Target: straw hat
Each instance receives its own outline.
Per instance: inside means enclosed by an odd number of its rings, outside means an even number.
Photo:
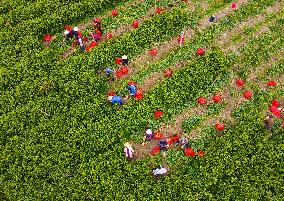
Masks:
[[[131,144],[128,142],[127,142],[123,145],[126,147],[131,147]]]

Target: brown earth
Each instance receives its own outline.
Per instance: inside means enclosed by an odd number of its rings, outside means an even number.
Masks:
[[[132,24],[126,24],[128,25],[123,25],[118,28],[111,31],[110,32],[113,36],[114,37],[120,36],[121,35],[132,30],[133,29]],[[155,7],[150,8],[147,13],[139,19],[137,19],[139,23],[139,24],[143,23],[146,19],[151,18],[155,15],[156,12]],[[75,48],[70,47],[60,56],[64,59],[65,59],[75,51]],[[86,24],[82,25],[79,27],[78,28],[82,27],[84,28],[80,30],[86,29],[85,28],[90,26],[94,23],[91,21]],[[162,12],[167,12],[169,9],[170,11],[171,6],[167,6],[169,7],[164,7]],[[105,36],[97,43],[99,43],[103,42],[107,40]],[[90,45],[91,41],[84,45],[86,45],[86,46]],[[139,1],[139,3],[142,2],[144,1]],[[131,5],[133,5],[132,3]]]
[[[225,89],[222,93],[222,95],[224,94],[228,94],[224,97],[223,101],[228,103],[228,106],[223,110],[221,114],[203,121],[202,125],[198,128],[197,129],[193,129],[187,136],[190,138],[194,137],[198,132],[199,134],[200,128],[201,128],[207,125],[215,126],[214,125],[219,121],[221,122],[226,121],[233,121],[232,116],[233,109],[240,106],[240,104],[247,100],[243,98],[242,93],[240,94],[236,97],[232,97],[229,92],[230,88],[241,89],[237,87],[236,88],[235,82],[233,79],[230,86]],[[265,82],[258,80],[257,82],[257,77],[263,73],[267,69],[272,66],[274,62],[282,57],[284,53],[284,49],[283,48],[280,52],[274,55],[265,63],[264,63],[257,67],[258,71],[252,71],[252,72],[248,77],[246,81],[247,82],[257,83],[257,84],[262,90],[266,90],[267,86]]]
[[[272,13],[276,13],[280,12],[284,5],[283,2],[277,2],[276,4],[270,7],[269,7],[262,13],[253,17],[250,17],[245,21],[239,24],[235,27],[232,29],[227,31],[220,36],[216,41],[217,44],[224,49],[230,44],[230,40],[227,39],[230,39],[233,35],[237,34],[241,35],[244,34],[244,28],[250,28],[254,26],[258,23],[263,22],[266,18],[266,16]]]
[[[137,57],[136,58],[133,62],[130,62],[129,67],[129,73],[121,78],[127,78],[138,72],[143,68],[145,67],[145,64],[148,65],[160,59],[166,54],[175,48],[176,48],[180,45],[178,42],[178,36],[177,36],[168,41],[167,41],[159,45],[160,46],[155,46],[155,45],[151,48],[149,49],[155,48],[158,50],[158,54],[154,57],[149,54],[148,50]],[[227,8],[218,11],[215,15],[218,19],[219,19],[227,15],[232,11],[231,7],[225,7]],[[199,30],[205,29],[206,27],[210,25],[210,23],[208,19],[208,15],[198,22],[198,26]],[[192,38],[195,34],[193,29],[190,28],[185,31],[184,32],[186,41]],[[235,2],[240,5],[244,4],[248,2],[248,0],[239,0]],[[207,4],[202,4],[203,9],[206,10],[207,8]]]
[[[242,102],[249,101],[242,97],[242,93],[235,97],[230,95],[230,89],[235,89],[238,91],[242,90],[235,86],[235,79],[232,79],[231,84],[219,93],[222,94],[222,101],[228,103],[227,107],[223,111],[220,115],[207,119],[202,123],[201,127],[208,125],[214,126],[219,120],[220,122],[227,121],[233,121],[232,116],[232,112],[234,108],[239,107]],[[174,134],[178,134],[182,135],[183,133],[182,123],[192,115],[202,115],[206,114],[206,110],[207,106],[213,103],[211,99],[208,102],[204,107],[199,105],[195,107],[185,111],[177,116],[173,119],[174,124],[162,124],[161,128],[158,131],[162,133],[165,138],[167,138]],[[274,62],[282,57],[284,53],[284,48],[280,52],[272,56],[269,61],[266,62],[257,67],[258,71],[252,71],[248,78],[246,82],[256,82],[257,76],[262,73],[274,63]],[[158,140],[153,140],[142,144],[138,144],[131,142],[135,151],[136,151],[137,160],[145,157],[149,156],[152,148],[158,145]],[[198,128],[192,130],[189,134],[185,135],[187,137],[192,140],[198,139],[200,136],[200,129]],[[178,149],[180,148],[174,145],[170,145],[169,149]],[[258,86],[264,85],[266,84],[262,82],[258,82]],[[245,87],[247,91],[250,89]],[[264,90],[268,88],[265,86]],[[284,76],[281,77],[284,79]]]

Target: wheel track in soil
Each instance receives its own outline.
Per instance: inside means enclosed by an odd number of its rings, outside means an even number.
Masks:
[[[203,121],[202,125],[214,125],[219,119],[223,119],[228,121],[232,121],[231,112],[232,114],[233,109],[237,107],[246,100],[242,96],[234,97],[230,96],[230,88],[239,89],[235,85],[235,78],[231,81],[230,85],[220,92],[222,95],[222,102],[229,102],[228,106],[224,109],[223,109],[221,114],[216,117],[212,117]],[[173,120],[174,124],[167,124],[163,123],[161,127],[158,131],[162,133],[165,138],[168,138],[170,135],[178,133],[183,133],[182,123],[192,115],[206,115],[206,109],[209,105],[213,103],[211,99],[205,107],[197,106],[189,109],[176,116]],[[157,146],[157,140],[153,140],[144,144],[137,144],[132,141],[133,146],[135,150],[138,157],[137,159],[140,159],[150,155],[151,148]],[[284,48],[280,52],[274,55],[270,58],[268,62],[260,64],[256,69],[261,69],[258,74],[265,71],[269,67],[273,64],[274,61],[279,59],[284,53]],[[187,138],[194,140],[199,138],[199,128],[193,129],[190,133],[185,135]],[[254,82],[257,76],[254,70],[247,79],[247,82]],[[180,149],[174,146],[169,149],[174,150]],[[257,86],[265,85],[264,83],[260,82]],[[284,75],[283,78],[284,80]]]
[[[128,24],[126,25],[122,25],[116,29],[109,31],[113,36],[113,37],[117,37],[123,34],[132,30],[133,29],[132,24]],[[155,16],[156,12],[155,7],[151,7],[147,12],[147,13],[137,20],[138,20],[139,24],[141,24],[147,19],[152,18]],[[61,54],[61,59],[65,59],[75,52],[75,48],[71,47],[69,47],[65,52]],[[170,10],[172,8],[167,5],[168,6],[165,6],[162,12],[166,12]],[[107,40],[106,36],[104,36],[97,44],[101,43]],[[90,21],[86,26],[87,27],[91,26],[92,25],[92,21]],[[86,45],[87,46],[91,44],[91,41],[84,45]],[[140,0],[139,3],[144,2]],[[78,27],[79,29],[81,28],[79,27]],[[82,27],[85,28],[84,26]],[[81,29],[83,30],[85,29]]]
[[[135,58],[135,60],[129,63],[129,73],[120,78],[121,79],[126,79],[140,71],[144,66],[144,64],[148,64],[147,65],[160,59],[167,53],[176,48],[180,45],[178,42],[178,36],[175,37],[174,37],[169,41],[163,42],[157,46],[153,46],[149,49],[155,48],[159,51],[158,52],[153,58],[150,54],[149,56],[148,50]],[[214,14],[217,18],[221,18],[227,15],[231,12],[233,12],[230,6],[225,7],[225,8],[218,11]],[[199,31],[203,30],[211,24],[209,21],[207,16],[205,17],[199,21],[197,26],[199,29]],[[195,36],[194,29],[190,28],[185,31],[184,30],[185,39],[189,40],[190,39]],[[239,5],[239,7],[247,3],[249,1],[247,0],[239,0],[235,2]],[[111,86],[111,88],[117,88],[116,83],[115,81]],[[207,8],[207,4],[203,5],[203,9]],[[178,67],[182,67],[182,64],[179,64]]]

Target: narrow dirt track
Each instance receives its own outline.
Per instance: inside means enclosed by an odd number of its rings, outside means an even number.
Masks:
[[[180,45],[178,42],[178,36],[177,36],[168,41],[167,41],[163,43],[158,46],[154,46],[151,48],[155,48],[158,50],[158,54],[156,56],[152,57],[147,51],[140,55],[136,57],[136,59],[129,64],[129,73],[121,78],[124,79],[130,77],[138,72],[143,68],[145,64],[149,64],[154,62],[160,59],[167,53],[176,48]],[[232,10],[230,6],[224,9],[220,10],[214,14],[218,19],[219,19],[229,14]],[[210,23],[208,19],[208,15],[198,22],[198,26],[199,30],[200,31],[204,29],[210,25]],[[193,29],[191,28],[190,28],[185,31],[184,32],[186,41],[192,38],[195,34]],[[249,1],[247,0],[239,0],[235,2],[240,6],[247,3]],[[205,4],[203,9],[207,9],[207,5]]]
[[[123,34],[132,30],[133,29],[132,24],[126,24],[128,25],[123,25],[118,28],[111,31],[109,32],[114,36],[112,37],[117,37]],[[143,23],[146,19],[151,18],[155,15],[156,11],[154,7],[152,7],[152,8],[148,10],[148,12],[139,19],[137,19],[139,23],[139,24]],[[75,48],[71,47],[70,47],[60,56],[64,59],[65,59],[69,56],[75,52]],[[107,40],[106,36],[105,36],[98,42],[101,43]],[[165,7],[162,12],[166,12],[171,9],[169,8],[171,7]],[[84,29],[87,27],[92,25],[94,23],[91,21],[87,24],[89,25],[85,27],[82,25]],[[91,41],[84,45],[86,45],[87,46],[91,44]],[[142,2],[144,1],[141,1],[138,3]]]
[[[217,45],[226,53],[231,52],[239,53],[237,51],[240,47],[248,42],[249,38],[248,38],[237,45],[232,44],[232,45],[226,46],[225,47],[223,42],[229,43],[231,42],[230,40],[233,34],[241,32],[238,28],[242,29],[247,26],[249,27],[254,26],[257,22],[263,21],[268,14],[281,11],[281,7],[284,3],[278,2],[273,6],[269,7],[265,12],[255,17],[251,18],[232,29],[232,30],[228,31],[217,40],[216,41]],[[144,82],[142,86],[141,86],[146,93],[151,87],[156,85],[164,79],[165,79],[163,73],[159,72],[154,72],[156,73],[151,74]],[[184,61],[180,62],[173,66],[171,66],[168,68],[174,70],[178,70],[180,69],[187,64],[188,64],[192,61],[188,62]],[[266,26],[257,31],[253,36],[253,38],[257,37],[265,33],[269,30],[268,26]],[[273,23],[274,21],[270,22]],[[194,60],[194,58],[191,59]]]
[[[226,94],[223,99],[223,102],[227,102],[228,104],[226,108],[221,112],[221,114],[211,118],[205,120],[199,128],[195,129],[194,129],[186,136],[192,139],[196,139],[200,130],[200,128],[205,127],[203,126],[209,125],[213,126],[219,121],[223,122],[224,121],[233,121],[232,114],[232,113],[235,108],[240,106],[240,104],[247,100],[240,94],[236,97],[232,97],[230,94],[230,88],[234,88],[238,90],[240,90],[240,88],[236,87],[235,84],[234,79],[229,86],[224,90],[223,89],[222,94]],[[266,90],[267,88],[267,84],[258,80],[258,76],[260,75],[273,65],[274,62],[278,60],[282,57],[284,53],[284,49],[283,48],[280,52],[272,56],[267,62],[260,65],[250,74],[246,80],[246,82],[257,83],[257,84],[262,90]],[[249,90],[248,87],[247,90]]]
[[[230,94],[230,89],[233,88],[239,90],[241,89],[235,86],[235,79],[233,79],[228,87],[227,87],[219,94],[222,94],[223,101],[228,103],[227,107],[223,110],[221,114],[211,118],[207,119],[202,123],[201,127],[208,125],[214,126],[217,121],[232,121],[232,112],[234,108],[239,107],[244,101],[248,101],[240,94],[234,98]],[[176,116],[173,121],[175,123],[170,125],[163,124],[158,131],[162,133],[165,138],[167,138],[174,134],[183,134],[182,122],[186,119],[193,115],[202,115],[206,114],[206,109],[209,105],[213,103],[211,99],[206,106],[198,106],[185,111],[179,115]],[[258,75],[264,72],[267,68],[271,67],[273,63],[282,57],[284,53],[284,48],[280,52],[274,55],[265,63],[263,63],[257,67],[258,71],[256,76],[255,70],[250,74],[246,82],[256,82],[257,76]],[[157,140],[153,140],[144,144],[138,144],[131,142],[136,152],[137,159],[141,159],[145,157],[150,155],[150,152],[153,147],[157,146]],[[189,134],[185,135],[187,137],[192,140],[200,138],[200,129],[198,128],[192,130]],[[262,82],[257,82],[259,87],[266,85]],[[174,146],[170,149],[180,149]],[[267,88],[265,86],[264,90]],[[248,90],[250,88],[245,88]]]

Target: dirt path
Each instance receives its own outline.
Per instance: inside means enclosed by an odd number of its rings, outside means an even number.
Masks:
[[[144,81],[142,87],[145,93],[146,92],[153,86],[160,82],[164,79],[164,74],[161,72],[156,72],[152,74]],[[180,69],[194,60],[194,56],[193,56],[191,61],[187,62],[187,61],[180,62],[174,65],[175,66],[171,66],[168,68],[174,70],[178,70]],[[218,19],[225,16],[230,12],[230,7],[226,8],[225,7],[226,12],[218,11],[216,15],[214,16],[218,16]],[[199,22],[201,27],[202,25],[203,27],[203,29],[209,25],[210,23],[206,17],[206,21],[205,18]],[[227,34],[227,37],[222,38],[225,39],[231,35]],[[193,32],[192,33],[192,37],[193,36]],[[244,3],[243,1],[242,3]],[[192,31],[194,31],[192,30],[190,29]],[[177,43],[177,40],[176,41]]]
[[[250,38],[249,37],[237,44],[232,44],[226,47],[223,47],[222,49],[225,53],[232,52],[236,52],[238,56],[239,52],[237,50],[242,46],[247,43]],[[269,23],[268,25],[261,28],[256,32],[254,33],[252,37],[255,38],[262,36],[264,34],[269,32]]]
[[[128,8],[129,7],[139,4],[144,2],[146,0],[135,0],[133,1],[128,2],[124,5],[118,6],[118,7],[114,9],[121,11],[122,11]],[[93,25],[93,19],[91,20],[86,23],[79,24],[77,27],[82,31],[89,27]],[[109,13],[108,11],[106,15],[99,16],[95,16],[101,18],[105,18],[109,16],[111,16],[111,10]]]
[[[209,125],[214,126],[218,121],[222,122],[227,121],[233,122],[232,113],[234,109],[240,106],[240,104],[247,100],[242,96],[242,93],[238,94],[238,96],[234,97],[230,95],[230,89],[234,88],[238,91],[240,91],[240,88],[236,87],[235,82],[235,80],[233,80],[230,85],[226,89],[222,91],[223,98],[223,102],[227,102],[228,104],[226,108],[222,111],[222,113],[214,117],[205,120],[199,128],[191,130],[191,132],[186,136],[192,139],[196,139],[196,137],[200,132],[201,128],[206,126]],[[246,82],[257,83],[257,84],[262,90],[266,90],[267,86],[265,82],[258,80],[258,76],[265,72],[265,71],[273,65],[273,63],[282,57],[284,53],[284,49],[283,48],[280,52],[272,56],[267,62],[263,63],[256,68],[248,77],[246,81]],[[248,90],[250,90],[246,87],[243,87]]]
[[[224,33],[218,38],[216,40],[216,44],[220,47],[227,50],[228,51],[232,51],[228,47],[230,44],[230,40],[232,37],[232,36],[236,34],[242,35],[246,34],[244,32],[244,28],[249,28],[253,27],[257,24],[264,21],[266,18],[266,16],[272,13],[277,13],[281,11],[284,5],[284,3],[282,2],[277,2],[276,4],[272,6],[267,8],[265,11],[258,15],[253,17],[249,17],[248,20],[245,21],[239,24],[235,27],[233,29],[229,30]],[[263,32],[267,29],[263,29],[265,30],[261,30],[261,32]]]
[[[180,45],[178,42],[178,36],[177,36],[168,41],[167,41],[157,46],[152,47],[152,48],[156,48],[158,50],[158,54],[156,56],[152,57],[147,51],[137,57],[136,58],[133,62],[130,62],[129,67],[129,73],[123,77],[121,78],[127,78],[138,72],[143,68],[145,64],[149,65],[149,64],[154,62],[162,58],[164,55]],[[229,14],[232,10],[230,6],[227,7],[215,13],[216,18],[220,19],[221,18]],[[210,25],[209,21],[208,16],[207,16],[198,22],[198,26],[200,31],[204,29]],[[185,35],[185,39],[188,40],[192,38],[195,34],[193,29],[190,28],[185,31],[184,30]],[[235,2],[240,6],[248,2],[248,0],[239,0]],[[207,9],[207,5],[204,5],[203,9]]]
[[[117,37],[123,34],[132,30],[133,28],[131,23],[129,24],[120,26],[120,27],[111,31],[108,31],[114,36],[112,37]],[[145,20],[149,18],[153,18],[155,16],[156,12],[155,7],[152,7],[152,8],[148,10],[148,12],[139,19],[137,19],[140,25],[141,24],[145,21]],[[75,52],[75,48],[71,47],[70,47],[60,56],[64,59],[65,59],[69,56]],[[170,10],[172,6],[165,6],[163,10],[163,12],[166,12]],[[107,40],[106,36],[105,36],[98,42],[101,43]],[[90,26],[92,25],[92,21],[88,23],[88,26]],[[86,46],[90,45],[91,41],[84,45],[86,45]],[[169,4],[172,5],[174,4]]]
[[[240,92],[240,88],[235,86],[235,79],[232,79],[231,84],[219,93],[222,94],[222,101],[228,103],[227,107],[223,110],[221,114],[210,118],[205,120],[199,128],[193,129],[190,133],[185,136],[192,140],[200,138],[200,128],[201,128],[207,125],[211,125],[214,126],[217,121],[233,121],[232,116],[232,112],[234,108],[239,107],[244,101],[248,101],[240,94],[235,97],[231,96],[230,91],[233,88]],[[186,118],[187,119],[193,115],[203,115],[207,113],[206,111],[207,107],[213,103],[212,99],[208,99],[208,103],[204,106],[197,106],[183,112],[175,117],[172,124],[162,124],[161,128],[158,131],[162,133],[164,137],[168,138],[172,135],[177,133],[182,134],[184,133],[182,126],[182,124]],[[257,76],[258,75],[264,72],[267,68],[271,67],[273,63],[282,57],[284,53],[284,48],[280,52],[274,55],[265,63],[263,63],[257,67],[258,71],[253,71],[249,76],[245,82],[256,82]],[[131,142],[135,151],[136,151],[137,159],[141,159],[150,155],[151,149],[156,146],[157,146],[158,142],[156,139],[151,141],[144,144],[138,144]],[[172,144],[170,150],[176,150],[180,149],[180,148]],[[264,90],[267,88],[264,82],[259,82],[258,85],[261,86],[265,86]],[[250,89],[246,87],[247,90]]]

